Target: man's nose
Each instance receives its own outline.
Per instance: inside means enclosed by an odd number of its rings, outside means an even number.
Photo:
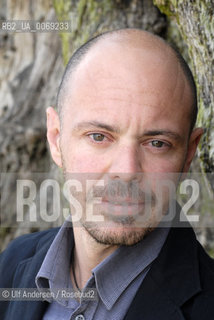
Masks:
[[[115,155],[113,156],[111,165],[109,169],[109,174],[111,179],[115,179],[118,178],[125,181],[138,180],[138,182],[141,178],[142,174],[141,155],[142,157],[140,150],[135,146],[124,146],[124,145],[119,148],[118,149]]]

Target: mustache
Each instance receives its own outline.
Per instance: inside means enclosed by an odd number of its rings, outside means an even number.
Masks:
[[[119,204],[127,203],[134,204],[144,203],[148,202],[152,203],[156,202],[156,197],[154,193],[153,193],[151,189],[144,191],[140,186],[139,181],[128,181],[128,182],[120,180],[113,180],[109,182],[104,186],[93,186],[89,192],[87,196],[87,201],[93,200],[94,197],[100,197],[104,201]]]

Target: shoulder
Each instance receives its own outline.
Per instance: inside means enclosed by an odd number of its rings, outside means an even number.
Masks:
[[[213,320],[214,310],[214,260],[207,254],[202,246],[198,242],[197,246],[198,252],[198,260],[200,280],[200,285],[201,289],[184,307],[184,311],[185,309],[187,315],[190,316],[190,319],[199,320],[204,319],[209,320]]]
[[[0,255],[0,283],[5,280],[9,278],[15,271],[19,263],[34,256],[40,252],[44,251],[44,256],[47,251],[55,237],[59,229],[60,228],[54,228],[48,230],[37,232],[30,234],[23,235],[13,240],[8,246]]]
[[[11,242],[5,250],[1,253],[0,258],[0,259],[3,257],[11,254],[16,256],[16,255],[20,257],[21,258],[25,258],[29,256],[40,248],[43,244],[52,240],[53,240],[57,233],[59,229],[60,228],[55,228],[47,230],[46,230],[20,236],[12,241]]]
[[[165,289],[169,297],[179,305],[186,319],[199,320],[204,319],[209,320],[213,319],[214,309],[214,260],[206,253],[204,249],[198,241],[192,228],[188,227],[186,228],[172,228],[170,231],[162,251],[156,261],[154,265],[152,276],[156,280],[160,287]]]
[[[202,246],[198,242],[198,253],[199,269],[201,281],[201,284],[202,288],[206,295],[209,293],[213,296],[213,300],[214,298],[214,260],[207,254]],[[214,308],[214,303],[213,306]]]

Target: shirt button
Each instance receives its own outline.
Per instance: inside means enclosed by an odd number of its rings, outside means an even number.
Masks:
[[[78,314],[75,318],[75,320],[85,320],[85,318],[81,313],[79,316]]]

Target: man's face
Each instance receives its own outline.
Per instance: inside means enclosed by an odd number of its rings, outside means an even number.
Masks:
[[[56,163],[63,168],[67,179],[74,174],[80,174],[82,180],[89,178],[98,181],[91,184],[89,191],[77,196],[83,207],[83,215],[80,222],[93,238],[100,242],[108,244],[122,244],[131,245],[141,240],[146,233],[157,225],[160,220],[159,213],[166,213],[169,202],[169,194],[165,192],[162,200],[161,209],[158,203],[157,188],[157,181],[168,177],[168,173],[177,173],[173,179],[176,184],[180,172],[187,171],[195,151],[200,132],[194,131],[189,140],[190,122],[190,111],[192,100],[191,93],[184,75],[179,65],[168,48],[154,49],[150,47],[143,49],[139,46],[124,46],[122,52],[120,45],[113,43],[94,50],[90,53],[78,67],[70,81],[70,89],[64,108],[60,136],[58,159],[52,154]],[[94,206],[94,217],[98,215],[102,216],[105,222],[87,220],[87,210],[86,199],[93,188],[99,184],[99,180],[104,180],[104,187],[100,189],[95,189],[94,194],[100,197],[101,203]],[[51,109],[49,117],[58,117]],[[150,203],[146,203],[149,197],[148,182],[150,187]],[[141,217],[144,223],[139,223]]]

